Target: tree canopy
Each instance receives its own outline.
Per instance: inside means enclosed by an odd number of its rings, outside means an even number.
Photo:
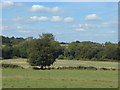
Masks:
[[[28,56],[29,54],[29,59],[28,61],[31,65],[36,66],[41,66],[42,69],[44,66],[50,66],[60,54],[61,52],[61,47],[58,42],[54,41],[53,36],[52,34],[42,34],[41,38],[42,37],[43,38],[37,39],[33,39],[35,40],[31,41],[31,43],[29,47]]]
[[[89,41],[85,41],[81,42],[80,41],[76,41],[69,43],[63,42],[59,42],[55,41],[55,37],[53,34],[49,33],[43,33],[42,35],[38,35],[41,37],[37,39],[32,38],[34,37],[29,37],[25,39],[26,38],[21,38],[9,37],[1,36],[2,40],[2,45],[0,45],[0,51],[1,51],[3,55],[2,56],[3,59],[20,58],[28,58],[32,61],[29,62],[33,65],[40,65],[43,63],[44,65],[48,65],[48,66],[54,62],[56,58],[60,59],[75,60],[86,60],[84,59],[93,60],[120,60],[120,41],[117,45],[117,43],[105,42],[107,43],[98,43]],[[40,59],[44,60],[39,63],[38,62]],[[32,64],[33,60],[36,63]],[[45,62],[50,62],[49,64]],[[49,61],[46,61],[47,60]]]

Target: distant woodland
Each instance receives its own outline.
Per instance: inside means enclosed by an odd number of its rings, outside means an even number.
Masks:
[[[44,51],[44,47],[46,48],[50,46],[55,45],[52,47],[55,47],[55,53],[54,53],[57,59],[74,60],[92,60],[112,60],[112,61],[116,60],[120,60],[119,52],[118,52],[120,48],[119,49],[119,45],[120,43],[116,43],[106,42],[101,44],[99,43],[87,41],[82,41],[84,42],[79,41],[75,41],[70,43],[62,42],[55,41],[55,37],[51,34],[47,33],[40,36],[40,38],[36,39],[32,37],[24,38],[21,37],[21,38],[10,37],[0,36],[1,40],[2,39],[1,43],[2,43],[0,50],[2,51],[2,59],[22,58],[28,58],[30,52],[34,52],[36,50],[33,50],[37,48],[31,48],[34,47],[36,45],[42,48],[38,48]],[[43,38],[48,38],[50,41],[51,39],[50,45],[46,46],[47,45],[46,43],[48,42],[47,39],[42,40],[44,41],[40,40]],[[37,55],[41,55],[43,53],[41,52],[39,53],[35,52]],[[45,52],[49,52],[53,49],[48,49],[50,50]],[[36,41],[39,40],[38,42]],[[48,54],[50,53],[46,53]]]

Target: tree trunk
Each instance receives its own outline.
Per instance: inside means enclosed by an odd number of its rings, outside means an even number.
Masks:
[[[43,66],[41,66],[42,71],[43,70]]]
[[[46,67],[45,65],[45,69],[46,71]]]

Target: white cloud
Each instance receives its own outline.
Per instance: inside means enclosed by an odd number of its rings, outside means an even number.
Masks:
[[[37,21],[48,21],[50,19],[48,17],[42,16],[38,17],[40,16],[36,16],[26,17],[19,17],[18,15],[18,17],[11,19],[16,22],[27,23],[31,23]]]
[[[4,6],[13,6],[15,4],[11,1],[5,1],[1,4]]]
[[[83,28],[76,28],[75,31],[85,31],[85,29]]]
[[[23,17],[22,17],[19,16],[12,19],[14,21],[22,21],[26,19]]]
[[[84,28],[85,30],[90,29],[103,28],[116,28],[118,24],[118,22],[114,21],[109,21],[107,22],[106,22],[98,24],[80,24],[74,25],[71,27],[76,28]]]
[[[73,22],[74,20],[75,19],[71,17],[68,17],[64,18],[64,21],[67,22]]]
[[[5,1],[4,0],[3,5],[13,5],[15,4],[11,1]]]
[[[9,9],[13,7],[14,5],[14,3],[10,1],[5,1],[0,3],[0,7],[4,9],[5,7],[5,9]]]
[[[14,6],[18,6],[19,7],[24,5],[21,3],[15,3],[11,1],[5,1],[0,3],[0,7],[3,9],[10,9],[14,7]]]
[[[85,18],[85,20],[90,21],[101,20],[103,19],[95,14],[89,14],[91,15],[87,15]]]
[[[88,29],[97,28],[97,25],[95,24],[76,24],[78,25],[73,25],[73,28],[81,28]]]
[[[107,21],[109,22],[105,22],[101,24],[101,27],[117,27],[118,26],[118,22],[116,21]]]
[[[63,34],[61,32],[56,32],[55,34],[59,35]]]
[[[23,27],[21,26],[17,26],[17,29],[23,29]]]
[[[82,24],[76,24],[69,26],[62,26],[58,25],[54,27],[56,28],[65,29],[71,29],[77,31],[84,31],[91,30],[104,29],[112,29],[110,28],[115,29],[118,27],[118,22],[116,21],[109,21],[107,22],[96,24],[86,24],[88,23]]]
[[[57,13],[61,12],[61,9],[58,7],[57,6],[55,7],[50,8],[42,5],[32,5],[31,11],[36,12],[48,12]]]
[[[62,18],[59,16],[53,16],[51,19],[52,22],[57,22],[62,21]]]
[[[40,16],[42,17],[35,16],[30,17],[31,20],[40,21],[48,21],[50,19],[48,17]]]
[[[0,26],[0,30],[8,30],[8,26]]]
[[[18,17],[11,19],[16,22],[26,23],[30,23],[38,21],[45,21],[43,22],[47,21],[51,22],[49,21],[54,22],[61,22],[59,21],[66,22],[73,22],[74,20],[74,18],[70,17],[62,18],[64,17],[56,16],[49,17],[43,16],[38,16],[24,17],[19,17],[18,15]]]
[[[114,30],[107,32],[113,34],[114,33],[118,33],[117,30]]]
[[[31,19],[31,17],[21,17],[19,16],[12,19],[12,20],[16,22],[23,23],[31,23],[36,20]]]
[[[23,30],[19,30],[18,32],[23,33],[29,33],[30,31]]]

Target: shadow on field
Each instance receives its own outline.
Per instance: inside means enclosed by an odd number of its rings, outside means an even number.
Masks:
[[[74,69],[87,70],[119,70],[117,68],[113,68],[105,67],[97,67],[89,66],[85,66],[71,67],[61,67],[63,66],[59,67],[36,67],[38,66],[34,67],[31,69],[38,70],[47,70],[60,69]]]

